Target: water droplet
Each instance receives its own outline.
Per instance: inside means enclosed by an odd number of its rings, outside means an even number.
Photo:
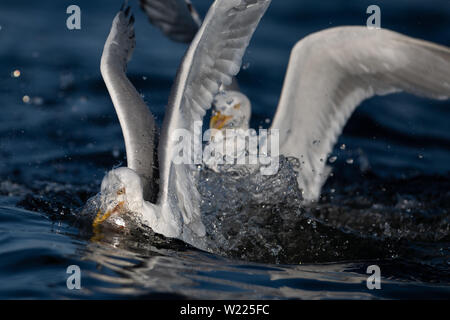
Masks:
[[[353,164],[354,162],[355,161],[351,158],[350,158],[346,160],[346,163],[349,164]]]
[[[330,158],[329,157],[329,162],[332,163],[336,162],[337,158],[338,157],[334,156]]]
[[[420,154],[418,156],[419,159],[423,159],[424,157],[424,155]]]
[[[30,97],[28,95],[24,95],[26,96],[23,96],[22,101],[27,104],[30,103]]]
[[[246,70],[250,67],[250,63],[248,62],[246,63],[242,66],[243,71],[244,70]]]
[[[32,102],[33,104],[38,105],[42,105],[44,101],[42,97],[33,97]]]
[[[15,78],[17,78],[21,76],[21,71],[17,69],[12,72],[12,76]]]
[[[346,145],[344,144],[343,143],[340,147],[341,150],[345,150],[346,149]]]

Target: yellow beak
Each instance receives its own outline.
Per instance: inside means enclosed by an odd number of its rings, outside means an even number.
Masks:
[[[124,202],[122,201],[113,209],[104,214],[103,215],[101,210],[99,210],[92,224],[92,225],[94,229],[98,228],[98,226],[106,220],[113,214],[123,208]]]
[[[233,118],[232,116],[222,115],[220,111],[219,111],[211,118],[210,123],[210,128],[219,130],[223,128],[227,123],[227,122]]]

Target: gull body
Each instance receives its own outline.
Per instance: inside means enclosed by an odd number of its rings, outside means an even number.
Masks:
[[[204,139],[208,140],[203,157],[204,164],[209,168],[216,172],[222,172],[239,171],[243,169],[249,173],[249,169],[256,169],[257,167],[249,164],[248,157],[248,153],[249,123],[251,115],[251,104],[247,96],[238,91],[230,90],[220,92],[214,99],[212,115],[210,121],[210,138],[206,134]],[[236,164],[248,164],[244,167]]]
[[[202,25],[192,41],[179,69],[171,94],[160,135],[149,110],[125,74],[126,64],[134,47],[133,19],[129,17],[129,10],[120,11],[114,20],[102,57],[101,70],[120,122],[125,140],[128,168],[115,169],[107,174],[102,184],[101,195],[103,208],[96,219],[98,225],[112,216],[131,211],[155,231],[169,237],[175,237],[201,248],[207,248],[203,240],[206,232],[201,219],[200,206],[201,200],[196,186],[198,171],[193,164],[175,164],[173,160],[178,149],[173,133],[180,128],[194,133],[194,123],[201,120],[216,98],[211,126],[221,130],[228,128],[248,128],[251,110],[250,102],[242,93],[229,91],[224,101],[217,95],[221,88],[231,85],[233,77],[239,72],[243,56],[252,35],[271,0],[215,0]],[[301,159],[302,165],[297,181],[307,201],[317,199],[328,172],[324,159],[331,150],[350,115],[363,100],[373,96],[402,91],[437,99],[447,99],[450,95],[450,50],[446,47],[407,37],[388,30],[372,30],[362,27],[341,27],[323,31],[309,36],[297,43],[292,52],[279,104],[271,128],[280,131],[280,154]]]
[[[365,100],[376,95],[385,95],[398,92],[405,92],[434,99],[444,100],[450,98],[450,48],[406,36],[385,29],[371,30],[365,27],[337,27],[314,33],[299,41],[292,50],[279,103],[270,130],[279,130],[280,154],[301,160],[297,180],[305,201],[315,201],[319,199],[321,189],[332,169],[326,165],[326,161],[345,125],[356,108]],[[223,104],[224,108],[219,113],[228,115],[219,121],[211,122],[211,128],[222,130],[228,128],[228,123],[233,123],[235,117],[240,118],[233,105]],[[250,119],[240,120],[245,126]],[[229,99],[234,99],[231,92]]]
[[[191,163],[177,164],[172,161],[176,154],[177,142],[173,135],[179,128],[193,133],[195,121],[201,121],[212,103],[221,86],[229,86],[241,67],[243,55],[252,35],[271,0],[218,0],[213,3],[201,27],[194,38],[179,68],[166,111],[162,128],[159,135],[153,117],[141,97],[126,76],[126,65],[135,46],[135,41],[133,25],[134,18],[129,15],[129,8],[120,11],[114,19],[110,33],[104,47],[101,64],[101,72],[118,116],[124,137],[127,156],[127,168],[114,169],[105,176],[101,189],[101,208],[94,222],[95,226],[130,211],[156,232],[169,237],[178,238],[200,248],[206,248],[203,239],[206,233],[200,214],[200,195],[196,187],[197,167]],[[155,154],[157,154],[159,172],[155,172]],[[227,32],[221,32],[226,25]]]
[[[314,201],[319,198],[321,189],[331,170],[326,164],[326,160],[348,119],[362,101],[376,95],[384,95],[402,91],[421,96],[436,99],[448,99],[450,95],[450,55],[447,47],[402,35],[386,29],[371,29],[364,27],[337,27],[314,33],[299,41],[292,50],[284,84],[277,110],[270,129],[280,130],[280,154],[300,159],[301,167],[298,177],[298,182],[306,201]],[[173,39],[179,32],[180,26],[192,21],[200,21],[199,15],[190,2],[186,0],[140,0],[150,6],[158,6],[159,10],[151,12],[147,11],[151,21],[167,35]],[[242,112],[235,110],[235,104],[219,102],[213,105],[214,116],[211,122],[210,128],[224,131],[228,129],[247,129],[250,117],[242,119]],[[232,88],[224,87],[228,100],[241,99],[243,94],[236,85]],[[185,34],[182,42],[188,42],[195,29],[190,28],[189,35]],[[214,171],[219,167],[209,158],[208,165]],[[169,23],[164,24],[158,23],[156,17]],[[180,19],[170,19],[177,12]],[[250,101],[246,105],[251,110]],[[177,7],[171,2],[178,2]]]

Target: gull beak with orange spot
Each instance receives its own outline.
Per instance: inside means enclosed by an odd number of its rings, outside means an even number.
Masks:
[[[210,128],[216,129],[219,130],[223,128],[233,117],[231,116],[221,114],[221,112],[219,111],[211,118],[210,123]]]
[[[99,210],[92,224],[92,227],[95,229],[99,227],[101,223],[102,223],[108,219],[109,217],[122,209],[124,205],[124,204],[123,200],[122,202],[119,202],[117,206],[115,206],[112,210],[108,211],[104,214],[103,214],[101,210]]]

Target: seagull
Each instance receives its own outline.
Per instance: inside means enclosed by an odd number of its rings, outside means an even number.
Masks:
[[[117,218],[122,214],[134,213],[143,223],[164,236],[180,239],[201,249],[207,249],[204,239],[206,231],[201,219],[200,204],[201,200],[196,185],[198,170],[197,165],[176,163],[178,141],[173,133],[181,129],[194,134],[196,122],[201,121],[214,101],[217,107],[209,125],[222,131],[233,123],[233,127],[248,127],[251,111],[248,99],[239,92],[228,91],[222,102],[217,99],[221,87],[229,86],[241,68],[243,55],[260,20],[270,4],[271,0],[216,0],[210,8],[203,23],[193,39],[178,71],[160,133],[148,108],[126,75],[126,66],[135,46],[133,19],[128,8],[120,11],[115,17],[102,55],[101,72],[118,116],[124,137],[127,157],[127,167],[114,169],[107,173],[101,184],[101,207],[93,223],[95,228],[108,220],[123,225],[123,221]],[[450,48],[405,36],[385,29],[371,30],[364,27],[339,27],[315,33],[299,41],[293,48],[280,100],[271,129],[280,131],[280,154],[301,159],[302,167],[297,180],[306,200],[317,199],[328,169],[324,161],[351,114],[361,102],[369,97],[403,91],[435,99],[448,99],[450,95]]]
[[[139,0],[140,7],[147,15],[152,24],[162,31],[163,34],[173,41],[190,44],[194,38],[203,22],[198,12],[195,8],[190,0]],[[228,85],[222,85],[221,90],[230,90],[239,91],[239,86],[237,80],[233,77],[232,83]]]
[[[147,15],[151,23],[161,30],[168,38],[176,42],[189,43],[191,42],[201,25],[202,21],[198,12],[189,0],[140,0],[140,7]],[[240,89],[238,85],[237,81],[234,77],[232,84],[228,86],[222,86],[220,90],[221,94],[216,96],[213,101],[214,114],[210,122],[210,129],[223,129],[223,131],[230,128],[248,128],[251,115],[251,104],[249,100],[245,95],[240,93]],[[207,153],[203,160],[206,166],[216,172],[229,172],[241,168],[228,163],[236,162],[245,156],[245,151],[242,147],[234,154],[228,154],[222,151],[223,145],[228,142],[245,143],[245,136],[236,135],[224,137],[215,135],[215,140],[211,140],[208,144],[207,149],[214,150],[213,154]],[[227,107],[227,101],[234,101],[233,106],[235,110],[232,117],[229,115],[230,111]],[[238,105],[240,110],[236,110]],[[228,120],[225,125],[224,120]],[[249,169],[249,165],[244,169]]]
[[[362,101],[376,95],[384,95],[403,91],[420,96],[442,100],[450,97],[450,55],[447,47],[408,37],[386,29],[371,29],[364,27],[338,27],[324,30],[310,35],[297,43],[292,51],[280,100],[270,130],[280,130],[280,155],[300,159],[301,167],[297,180],[305,201],[309,202],[318,200],[322,187],[332,169],[326,165],[326,160],[349,118]],[[171,39],[188,43],[195,36],[196,28],[184,28],[185,25],[199,25],[201,21],[199,15],[189,0],[140,0],[142,6],[153,24],[162,30]],[[248,129],[251,115],[251,102],[236,86],[221,88],[222,94],[215,97],[213,104],[213,116],[210,122],[210,128],[224,132],[229,129]],[[219,152],[215,156],[205,159],[208,167],[217,172],[234,170],[233,166],[222,166],[217,163],[223,161],[223,157],[238,159],[240,153],[224,154]],[[217,138],[209,144],[218,144],[217,150],[226,142],[218,141]],[[180,30],[184,30],[183,37],[179,38]]]
[[[442,100],[450,98],[450,49],[444,46],[413,38],[385,29],[370,29],[358,26],[352,27],[347,26],[327,29],[310,35],[298,42],[292,50],[278,106],[270,130],[279,130],[279,153],[287,157],[294,157],[300,160],[300,168],[297,181],[305,202],[317,201],[320,195],[321,189],[331,171],[326,161],[345,125],[357,107],[365,100],[376,95],[382,96],[393,93],[404,92],[424,97]],[[231,128],[246,128],[250,119],[245,117],[251,113],[251,105],[242,96],[242,92],[229,91],[226,100],[222,100],[214,106],[214,116],[210,124],[212,129],[225,130]],[[233,101],[237,97],[236,103],[227,103],[226,101]],[[241,108],[245,109],[244,118]]]
[[[165,114],[162,128],[159,132],[153,116],[140,95],[126,76],[126,67],[135,47],[134,18],[130,13],[130,8],[122,8],[115,17],[102,54],[100,70],[117,114],[124,137],[127,159],[127,167],[113,169],[105,175],[101,185],[100,198],[100,208],[93,222],[94,230],[107,221],[123,228],[123,219],[119,219],[121,215],[131,213],[155,232],[170,238],[178,238],[201,249],[207,249],[204,240],[206,231],[201,219],[200,206],[201,198],[196,186],[198,167],[191,163],[176,163],[178,139],[173,134],[181,129],[194,134],[196,122],[201,121],[212,103],[221,86],[229,86],[242,65],[242,58],[253,34],[260,20],[270,4],[270,0],[216,0],[210,8],[202,25],[190,45],[179,68]]]

